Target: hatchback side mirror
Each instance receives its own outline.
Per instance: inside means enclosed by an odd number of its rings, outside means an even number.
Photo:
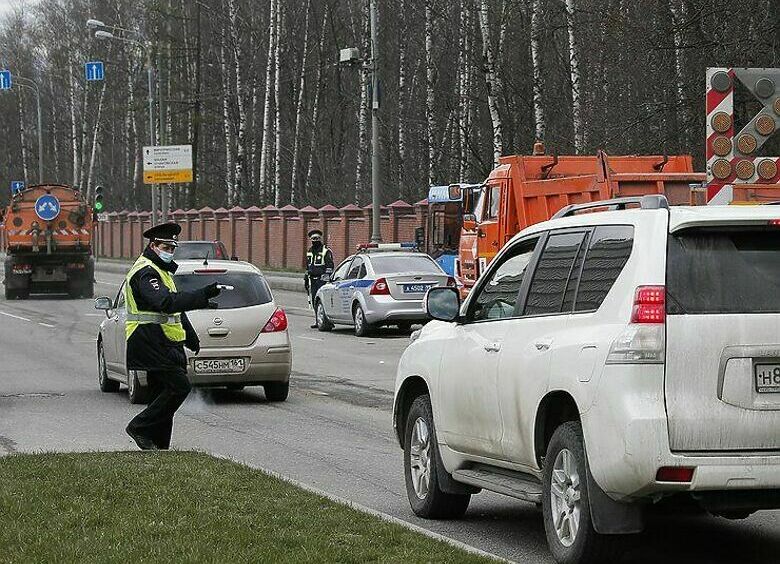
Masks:
[[[460,295],[456,288],[448,287],[434,287],[427,292],[425,300],[425,308],[428,315],[435,320],[450,322],[456,321],[459,317],[461,304]]]
[[[110,297],[99,297],[94,300],[94,306],[96,310],[106,311],[106,314],[113,309],[113,303]]]

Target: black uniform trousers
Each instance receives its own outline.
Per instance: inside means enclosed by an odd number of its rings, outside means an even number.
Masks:
[[[150,402],[146,409],[133,418],[128,425],[128,429],[135,433],[152,439],[159,449],[169,449],[172,434],[174,414],[184,401],[191,390],[191,385],[187,377],[186,367],[154,371],[148,371],[147,374]]]
[[[315,298],[317,293],[321,287],[327,283],[319,278],[315,279],[310,279],[310,294],[311,296],[312,308],[315,304]]]

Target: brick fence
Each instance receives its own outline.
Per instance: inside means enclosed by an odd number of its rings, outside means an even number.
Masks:
[[[318,209],[309,206],[301,209],[290,206],[279,208],[273,206],[225,209],[175,210],[169,218],[182,226],[181,240],[222,240],[231,254],[262,267],[300,270],[305,268],[305,259],[308,231],[317,227],[323,231],[325,240],[333,252],[337,262],[355,251],[356,245],[369,242],[371,230],[371,209],[350,205],[340,208],[328,205]],[[145,243],[141,233],[151,225],[149,212],[123,212],[108,213],[107,221],[97,223],[97,254],[102,257],[131,259],[137,256]],[[413,205],[399,200],[381,209],[381,231],[384,242],[414,241],[415,228],[426,226],[427,202],[423,201]]]

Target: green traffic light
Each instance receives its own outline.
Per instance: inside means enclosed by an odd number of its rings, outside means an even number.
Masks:
[[[103,211],[104,207],[104,206],[103,202],[97,201],[99,202],[95,202],[94,207],[94,211],[98,212],[98,213]]]

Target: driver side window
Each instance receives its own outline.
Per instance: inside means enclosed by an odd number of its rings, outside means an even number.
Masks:
[[[502,262],[488,274],[488,280],[481,286],[470,307],[469,321],[479,321],[505,319],[516,315],[516,308],[522,283],[528,266],[532,258],[538,239],[534,239],[520,244],[508,254],[501,258]]]
[[[336,270],[333,275],[331,279],[332,281],[336,281],[344,279],[352,259],[350,258],[342,263]]]
[[[353,280],[361,278],[360,274],[361,272],[361,267],[363,272],[365,272],[365,268],[363,264],[363,259],[360,257],[356,257],[353,261],[350,268],[348,273],[346,279]]]

